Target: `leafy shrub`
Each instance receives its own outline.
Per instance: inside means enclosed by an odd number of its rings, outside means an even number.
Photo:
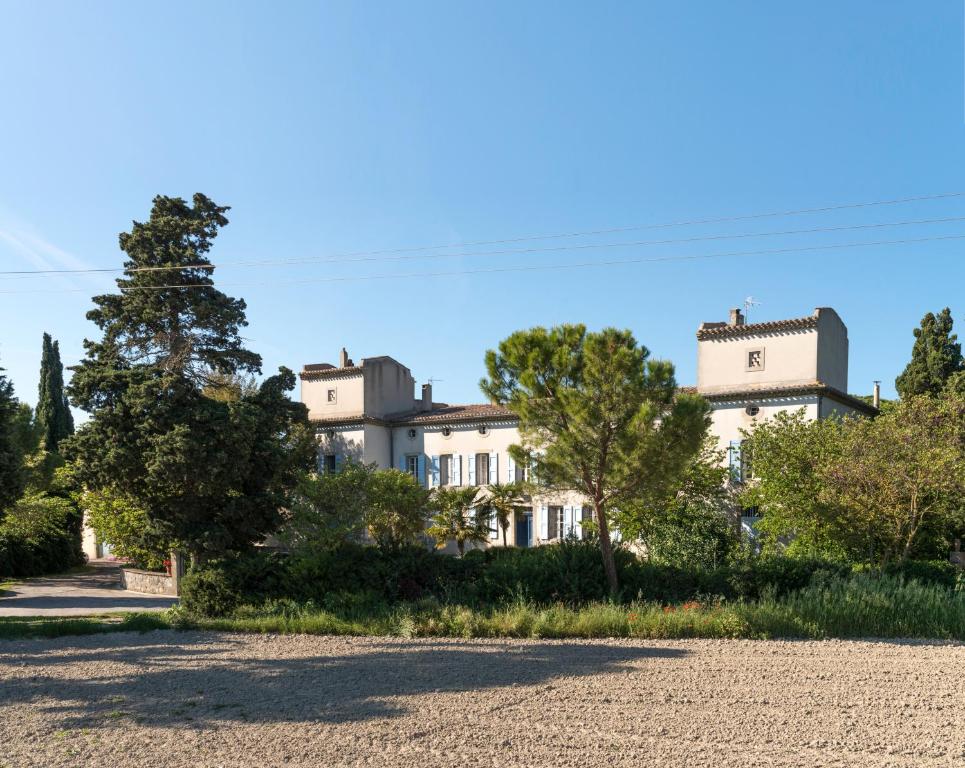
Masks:
[[[230,556],[206,562],[203,566],[196,566],[190,569],[181,582],[181,604],[188,611],[204,616],[224,616],[243,603],[260,602],[283,594],[287,591],[290,578],[285,557],[272,553],[255,551]]]
[[[949,588],[955,588],[957,583],[965,581],[965,573],[947,560],[910,560],[903,563],[894,563],[885,570],[888,575],[900,576],[908,580],[914,579],[923,583],[935,584]]]
[[[189,612],[200,616],[215,617],[227,615],[250,597],[241,591],[234,574],[226,568],[215,565],[200,569],[192,569],[182,579],[180,585],[181,606]]]
[[[850,575],[852,568],[848,563],[817,558],[796,558],[770,555],[759,557],[750,557],[726,570],[727,586],[721,593],[728,597],[754,601],[765,595],[781,597],[807,587],[816,579],[820,581]]]
[[[22,496],[7,513],[0,527],[0,576],[11,577],[25,577],[64,571],[84,563],[80,537],[80,513],[72,502],[65,498],[38,493]]]
[[[405,547],[389,551],[348,543],[334,549],[307,552],[292,556],[287,564],[289,582],[283,595],[304,599],[322,600],[328,594],[334,592],[375,592],[388,601],[414,600],[427,595],[454,597],[468,597],[480,565],[476,558],[457,559],[415,547]]]
[[[483,602],[497,602],[512,599],[520,599],[540,603],[564,602],[573,604],[606,599],[608,590],[599,549],[589,541],[562,541],[559,545],[520,549],[512,548],[496,548],[470,553],[484,562],[479,575],[476,597]],[[617,551],[618,570],[626,571],[626,553]]]

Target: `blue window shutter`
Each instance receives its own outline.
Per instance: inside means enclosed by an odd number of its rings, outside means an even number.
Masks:
[[[573,531],[575,536],[579,539],[583,539],[582,524],[583,510],[582,506],[573,507]]]
[[[425,458],[426,458],[424,454],[419,454],[417,457],[417,472],[418,476],[417,479],[421,485],[426,486]]]
[[[339,453],[335,455],[335,472],[336,474],[340,472],[342,468],[343,462],[343,458],[344,458],[342,454]]]
[[[563,528],[561,532],[561,538],[566,538],[572,533],[573,519],[573,507],[564,507],[563,514]]]
[[[498,523],[495,511],[492,511],[489,516],[490,538],[494,540],[499,538],[499,532]]]
[[[438,487],[440,478],[439,456],[431,456],[430,477],[430,487]]]
[[[542,540],[548,540],[548,507],[545,505],[541,505],[540,508],[539,535]]]
[[[467,472],[468,476],[468,486],[474,486],[477,484],[476,479],[476,453],[470,453],[467,458],[468,460]]]
[[[490,452],[489,457],[489,476],[488,480],[489,484],[496,484],[498,481],[498,454],[494,452]]]
[[[515,482],[515,462],[513,458],[510,454],[507,454],[507,466],[506,473],[507,475],[506,482],[510,483]]]
[[[398,469],[404,472],[407,471],[407,456],[404,454],[402,454],[399,459]]]
[[[462,486],[462,481],[461,474],[462,458],[460,454],[452,454],[451,461],[451,484],[457,486]]]

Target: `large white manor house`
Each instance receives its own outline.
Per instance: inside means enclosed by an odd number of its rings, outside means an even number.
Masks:
[[[525,468],[514,464],[507,447],[519,442],[516,417],[505,408],[487,403],[455,405],[434,401],[431,384],[423,384],[418,398],[410,369],[388,356],[365,358],[353,363],[343,348],[338,365],[323,363],[306,365],[301,372],[301,398],[318,433],[320,471],[337,472],[345,458],[409,472],[429,488],[450,485],[482,486],[525,479]],[[854,413],[874,414],[875,408],[848,394],[848,330],[834,309],[818,308],[809,316],[785,320],[746,324],[739,308],[730,311],[729,321],[703,323],[697,332],[697,390],[712,404],[712,432],[727,451],[736,477],[742,473],[739,448],[742,430],[780,411],[804,409],[808,417],[817,419]],[[530,507],[519,511],[509,530],[508,544],[530,546],[581,533],[582,521],[590,512],[576,493],[533,499]],[[492,531],[492,544],[501,543],[497,530]]]

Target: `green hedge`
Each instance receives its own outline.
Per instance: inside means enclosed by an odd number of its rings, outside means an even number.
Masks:
[[[290,600],[324,605],[337,603],[347,596],[392,604],[429,597],[448,603],[482,606],[518,601],[541,605],[562,604],[576,606],[609,599],[599,549],[591,542],[565,542],[559,545],[523,549],[499,548],[472,551],[461,559],[414,547],[386,553],[375,548],[347,544],[332,550],[289,556],[257,552],[214,561],[188,574],[182,585],[182,603],[188,611],[207,616],[225,615],[241,604],[259,604],[267,600]],[[852,575],[852,567],[844,563],[776,557],[754,557],[714,570],[658,565],[643,561],[622,549],[616,552],[622,602],[641,601],[669,604],[705,599],[756,601],[765,598],[780,598],[808,587]],[[891,570],[894,575],[947,587],[954,586],[956,570],[938,563],[911,563]]]

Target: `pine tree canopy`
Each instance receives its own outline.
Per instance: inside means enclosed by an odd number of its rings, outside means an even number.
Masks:
[[[260,372],[261,357],[243,347],[238,330],[246,325],[244,300],[230,298],[214,287],[212,276],[214,267],[206,256],[220,228],[228,224],[225,214],[230,208],[216,205],[202,193],[193,196],[193,207],[181,198],[156,197],[147,223],[134,222],[132,230],[119,236],[120,247],[127,255],[124,276],[116,281],[120,292],[94,297],[95,308],[86,316],[104,332],[101,342],[85,341],[88,357],[77,370],[80,380],[73,390],[81,406],[92,405],[85,396],[89,369],[110,361],[110,369],[150,368],[158,373],[175,373],[203,386],[212,373],[228,374]]]
[[[88,317],[104,332],[100,341],[85,341],[86,357],[76,369],[69,389],[73,402],[93,416],[67,443],[65,451],[74,462],[79,480],[92,490],[113,489],[145,508],[154,533],[202,558],[246,547],[274,529],[299,469],[311,466],[313,449],[305,407],[287,397],[295,384],[294,374],[285,368],[256,387],[239,387],[233,397],[210,397],[226,380],[260,371],[261,357],[244,348],[238,330],[246,325],[245,303],[215,289],[212,278],[214,267],[206,256],[220,227],[227,225],[227,209],[196,193],[191,206],[180,198],[156,197],[147,223],[134,223],[131,232],[120,235],[120,247],[127,255],[123,277],[117,280],[119,293],[97,296]]]
[[[955,374],[965,370],[961,347],[956,334],[952,333],[953,320],[950,308],[945,308],[937,315],[929,312],[923,318],[919,328],[914,329],[915,340],[910,361],[904,370],[895,380],[896,388],[902,398],[925,394],[936,394],[943,390],[951,377]]]
[[[613,510],[625,501],[661,491],[682,474],[699,450],[709,425],[709,404],[699,396],[677,392],[673,364],[649,359],[649,349],[637,343],[631,332],[610,328],[588,333],[583,325],[562,325],[550,329],[538,328],[514,333],[485,355],[488,378],[481,381],[481,389],[492,401],[505,405],[518,416],[521,445],[509,448],[516,461],[532,468],[540,486],[561,490],[578,490],[590,500],[610,590],[615,594],[618,584],[609,531]]]

